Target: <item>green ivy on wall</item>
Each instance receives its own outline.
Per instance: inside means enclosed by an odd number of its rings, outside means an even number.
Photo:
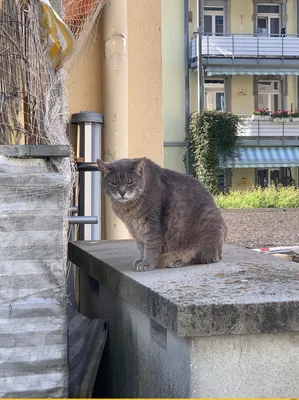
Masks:
[[[205,111],[201,114],[195,112],[191,115],[189,121],[187,145],[189,152],[188,162],[190,173],[204,184],[213,195],[219,193],[219,179],[220,167],[225,165],[226,161],[230,158],[234,158],[237,154],[238,140],[238,126],[241,122],[240,117],[231,113],[216,111]]]

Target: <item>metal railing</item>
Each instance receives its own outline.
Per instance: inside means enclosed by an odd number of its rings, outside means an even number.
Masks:
[[[232,33],[224,34],[212,34],[207,34],[199,35],[202,41],[202,56],[205,57],[248,58],[252,57],[257,58],[278,58],[282,59],[287,58],[294,58],[299,57],[299,35],[269,35],[247,34]],[[191,63],[194,62],[197,57],[197,46],[198,34],[190,40],[190,55]]]
[[[256,138],[266,140],[276,140],[297,141],[299,146],[299,122],[275,122],[271,120],[252,120],[252,114],[243,114],[238,116],[242,117],[241,118],[241,122],[238,129],[238,136],[242,139],[251,139]]]

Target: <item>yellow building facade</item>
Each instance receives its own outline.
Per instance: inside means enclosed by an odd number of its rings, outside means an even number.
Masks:
[[[190,0],[190,17],[192,21],[189,32],[191,38],[190,61],[190,93],[191,111],[198,110],[198,99],[202,95],[205,109],[224,110],[241,115],[246,127],[239,133],[242,139],[241,158],[231,170],[227,185],[235,189],[247,190],[258,184],[263,186],[276,182],[286,185],[291,183],[298,186],[298,164],[297,160],[299,128],[298,120],[289,118],[283,123],[276,123],[279,119],[252,121],[252,114],[255,109],[267,108],[273,113],[284,109],[290,111],[298,108],[298,95],[299,53],[297,49],[299,44],[298,31],[298,0],[288,0],[266,1],[259,0]],[[198,36],[193,33],[197,31],[196,23],[199,25],[201,42],[201,62],[198,66],[197,42]],[[198,71],[202,68],[204,76],[204,88],[200,93],[197,83]]]

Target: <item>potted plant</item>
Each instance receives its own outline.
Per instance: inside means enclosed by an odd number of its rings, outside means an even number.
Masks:
[[[290,120],[293,122],[299,122],[299,110],[297,109],[294,111],[291,110],[290,113],[290,118],[291,116]]]
[[[272,119],[271,117],[271,113],[268,108],[265,109],[263,108],[259,109],[255,109],[252,114],[252,120],[264,120],[268,121]]]
[[[273,122],[281,123],[284,122],[288,122],[290,118],[290,114],[289,111],[282,109],[284,110],[279,110],[274,112],[270,115],[272,115]]]

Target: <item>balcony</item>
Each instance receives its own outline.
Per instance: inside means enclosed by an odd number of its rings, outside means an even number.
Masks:
[[[246,59],[251,60],[246,64],[255,63],[266,64],[265,60],[272,60],[268,61],[268,65],[273,63],[273,59],[280,59],[279,64],[298,66],[299,50],[299,35],[290,35],[264,36],[249,34],[225,34],[217,36],[211,34],[202,36],[202,53],[204,60],[204,64],[215,63],[225,63],[225,60],[229,60],[228,64],[242,64],[239,59]],[[198,37],[193,37],[190,42],[190,64],[191,68],[197,68],[197,43]]]
[[[251,119],[251,115],[242,115],[242,123],[239,128],[238,132],[238,136],[242,139],[246,140],[246,144],[248,140],[257,141],[261,140],[269,143],[278,145],[285,143],[289,145],[294,145],[299,146],[299,122],[279,122],[281,123],[270,121],[254,121]]]

